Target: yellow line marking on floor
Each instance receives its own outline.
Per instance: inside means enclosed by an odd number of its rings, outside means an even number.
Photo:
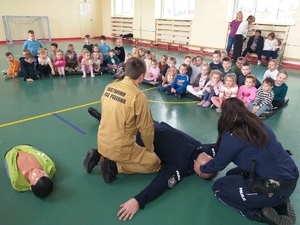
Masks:
[[[169,102],[159,101],[153,100],[149,100],[147,101],[152,103],[167,104],[176,104],[180,105],[189,104],[194,104],[200,102],[198,101],[181,102]]]
[[[59,110],[52,112],[39,115],[11,122],[3,124],[0,124],[0,128],[9,126],[25,122],[41,118],[45,117],[50,116],[53,114],[56,114],[73,110],[96,104],[98,104],[102,101],[98,100],[100,101],[96,101],[80,105],[64,109]],[[168,102],[152,100],[148,100],[148,102],[154,103],[167,104],[192,104],[197,103],[197,101],[189,102]],[[142,90],[142,92],[143,92],[151,90],[156,89],[156,87],[153,87]]]
[[[64,112],[69,111],[76,109],[81,108],[92,105],[100,103],[100,101],[94,101],[96,102],[91,102],[89,103],[76,106],[60,110],[59,110],[49,113],[42,114],[40,115],[27,118],[15,121],[3,124],[0,125],[0,128],[12,125],[18,124],[20,123],[29,121],[45,117],[50,116],[53,114],[56,114]]]

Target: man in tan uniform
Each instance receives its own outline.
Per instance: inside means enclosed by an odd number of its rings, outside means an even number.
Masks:
[[[153,121],[146,97],[138,87],[143,80],[146,69],[145,63],[140,58],[132,58],[127,61],[125,71],[126,77],[120,82],[112,83],[107,85],[101,99],[102,109],[102,115],[98,131],[98,152],[107,159],[100,162],[100,167],[103,175],[104,181],[108,183],[113,181],[118,173],[124,173],[128,174],[137,173],[154,173],[160,170],[160,160],[154,152],[153,139],[154,141],[154,125]],[[139,130],[145,147],[142,147],[136,143],[136,135]]]

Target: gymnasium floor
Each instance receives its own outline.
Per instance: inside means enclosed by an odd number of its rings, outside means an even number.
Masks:
[[[96,146],[97,121],[88,115],[87,108],[91,106],[100,109],[100,97],[107,83],[114,82],[110,75],[104,75],[93,78],[82,79],[81,76],[70,76],[65,79],[49,78],[31,83],[27,83],[19,79],[4,80],[0,76],[0,154],[4,155],[7,150],[18,144],[30,144],[49,155],[56,164],[57,172],[53,179],[55,185],[53,193],[45,199],[38,199],[30,192],[19,193],[13,190],[6,175],[4,166],[0,166],[0,200],[1,204],[0,217],[0,225],[62,225],[123,224],[116,215],[120,205],[135,195],[150,183],[156,175],[118,175],[117,179],[111,184],[104,183],[97,166],[89,176],[83,168],[82,163],[88,149]],[[213,194],[211,188],[214,181],[205,181],[194,175],[182,180],[174,189],[167,191],[160,197],[146,206],[144,210],[138,211],[133,220],[125,223],[134,225],[139,224],[183,225],[190,224],[227,224],[238,225],[255,224],[220,202]],[[216,126],[219,115],[214,109],[205,109],[197,107],[195,102],[187,98],[178,99],[172,96],[168,96],[149,86],[141,85],[140,87],[147,96],[154,120],[164,121],[185,132],[204,143],[210,143],[215,141],[217,136]],[[299,124],[300,82],[299,71],[289,70],[290,74],[287,83],[289,87],[288,96],[290,100],[289,105],[265,121],[275,132],[278,138],[287,149],[292,149],[294,154],[293,158],[299,166]],[[22,44],[16,44],[11,46],[0,45],[0,71],[7,68],[7,63],[4,56],[5,52],[10,51],[18,58],[22,55]],[[162,54],[174,55],[177,59],[177,67],[182,61],[186,53],[180,53],[163,49],[152,49],[159,59]],[[297,215],[297,224],[300,224],[300,189],[299,185],[291,199]],[[252,71],[260,80],[267,67],[253,65]],[[84,41],[71,41],[79,54]],[[66,50],[69,42],[59,42],[59,48]],[[131,45],[124,44],[126,51],[131,53]],[[220,173],[217,178],[224,175],[230,166]],[[206,57],[204,61],[211,62],[210,57]],[[50,44],[46,42],[45,46],[50,50]],[[108,42],[109,46],[114,46],[113,42]],[[100,43],[99,39],[92,43]]]

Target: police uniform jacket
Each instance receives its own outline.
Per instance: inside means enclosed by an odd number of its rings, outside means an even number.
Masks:
[[[154,121],[155,132],[154,133],[154,142],[155,152],[162,161],[163,165],[157,176],[147,187],[134,197],[139,202],[139,209],[144,209],[145,205],[159,196],[166,190],[174,187],[183,177],[191,175],[195,173],[193,168],[194,162],[200,153],[205,152],[213,157],[215,156],[216,146],[215,144],[207,144],[205,145],[179,130],[178,130],[163,122],[159,123]],[[143,144],[137,134],[137,143],[143,146]]]

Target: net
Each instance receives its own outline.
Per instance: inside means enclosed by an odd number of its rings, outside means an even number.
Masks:
[[[37,39],[51,42],[51,39],[49,23],[48,17],[44,16],[43,17],[35,16],[2,16],[4,28],[5,30],[6,42],[9,44],[13,44],[14,41],[23,41],[28,39],[28,30],[33,30]]]

